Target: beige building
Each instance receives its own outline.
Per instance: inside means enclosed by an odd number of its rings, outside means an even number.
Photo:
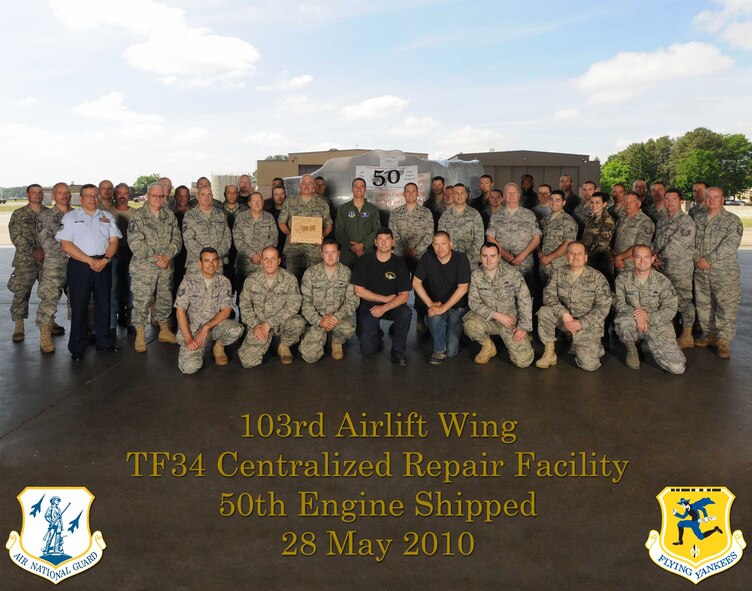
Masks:
[[[508,182],[520,182],[521,175],[528,174],[533,176],[536,188],[541,183],[549,184],[557,190],[559,179],[562,175],[569,175],[573,178],[572,188],[574,192],[579,193],[579,188],[583,182],[590,180],[598,184],[600,179],[600,160],[590,160],[589,155],[521,150],[513,151],[470,153],[461,153],[452,157],[453,159],[470,160],[479,160],[483,166],[484,172],[492,177],[496,188],[501,188]],[[472,189],[472,195],[477,193],[478,187]]]

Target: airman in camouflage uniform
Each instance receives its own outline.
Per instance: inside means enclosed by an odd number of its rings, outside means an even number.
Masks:
[[[353,287],[350,283],[351,271],[345,266],[338,262],[339,246],[335,240],[327,238],[322,245],[322,254],[323,262],[310,268],[304,273],[301,286],[302,302],[302,314],[308,325],[300,346],[301,355],[306,362],[313,363],[319,360],[323,355],[328,335],[331,334],[332,356],[336,361],[344,358],[343,345],[356,332],[352,317],[359,303],[359,298],[355,295]]]
[[[605,209],[605,201],[607,194],[596,191],[591,198],[591,206],[592,214],[586,222],[582,237],[582,242],[585,246],[588,257],[588,265],[603,274],[612,288],[614,284],[614,263],[611,245],[616,226],[615,221]]]
[[[199,272],[198,263],[200,250],[209,247],[217,250],[222,264],[226,263],[231,244],[231,231],[228,225],[226,215],[223,210],[212,205],[213,199],[211,188],[203,186],[198,193],[198,206],[185,213],[182,226],[183,238],[187,253],[186,264],[186,274]],[[218,272],[223,273],[221,265]]]
[[[464,316],[463,321],[465,334],[471,339],[482,344],[482,348],[475,358],[475,363],[484,364],[498,353],[490,335],[499,335],[507,348],[512,362],[515,366],[523,368],[528,367],[534,359],[534,353],[527,335],[532,329],[532,298],[523,277],[516,268],[499,264],[500,260],[498,246],[494,243],[486,243],[481,250],[482,267],[472,272],[468,295],[470,311]]]
[[[694,341],[695,346],[705,347],[709,345],[717,347],[717,354],[720,358],[727,359],[731,356],[729,346],[736,333],[736,318],[741,297],[740,270],[737,253],[743,234],[743,227],[740,218],[723,208],[723,190],[717,187],[712,187],[706,190],[706,211],[697,215],[695,221],[697,229],[694,255],[695,267],[694,279],[697,314],[701,326],[706,335]]]
[[[541,282],[544,286],[557,269],[567,265],[566,248],[570,242],[576,240],[577,234],[577,223],[570,215],[563,211],[564,203],[563,192],[557,190],[551,193],[548,203],[552,212],[540,220],[541,242],[538,249]]]
[[[681,210],[682,195],[678,189],[670,189],[664,196],[666,215],[659,219],[652,245],[656,258],[655,267],[669,278],[679,298],[678,308],[681,316],[682,326],[682,333],[678,341],[680,348],[693,348],[692,327],[695,320],[695,310],[693,298],[694,252],[696,229],[694,221]]]
[[[536,366],[544,369],[556,364],[557,360],[554,346],[556,341],[555,332],[557,328],[568,331],[572,336],[572,344],[578,366],[587,371],[596,371],[600,366],[600,359],[604,352],[601,341],[604,331],[604,322],[612,303],[612,295],[608,284],[604,276],[593,268],[586,265],[588,255],[582,242],[571,242],[567,249],[567,265],[556,270],[544,290],[543,305],[538,312],[538,334],[545,347],[544,355],[536,362]]]
[[[291,364],[293,360],[289,347],[299,341],[305,328],[305,321],[299,313],[302,299],[297,280],[291,273],[279,267],[280,257],[277,248],[269,245],[262,252],[263,271],[249,276],[245,281],[240,297],[239,307],[242,320],[247,328],[247,334],[238,352],[239,358],[244,368],[254,367],[261,364],[263,356],[269,348],[274,336],[281,337],[277,352],[283,365]]]
[[[165,187],[159,183],[152,183],[147,190],[147,203],[133,213],[128,228],[127,236],[132,255],[130,263],[131,289],[133,296],[133,307],[132,320],[136,330],[135,351],[146,352],[145,330],[150,304],[155,303],[155,315],[160,327],[158,342],[177,344],[177,339],[170,329],[168,323],[172,307],[172,283],[174,271],[174,259],[182,248],[182,240],[176,217],[172,211],[162,206]]]
[[[614,251],[614,262],[617,273],[633,269],[632,247],[637,244],[651,244],[655,226],[651,219],[640,210],[641,202],[638,193],[631,191],[626,194],[625,201],[625,215],[620,217],[616,226],[613,251]]]
[[[615,304],[616,310],[615,327],[617,335],[627,348],[627,366],[631,369],[639,369],[640,364],[637,341],[644,339],[658,366],[672,374],[681,374],[685,371],[686,360],[677,343],[674,328],[672,322],[677,310],[678,297],[668,278],[651,268],[655,258],[650,247],[638,244],[633,247],[634,270],[622,272],[615,281]]]
[[[273,215],[264,210],[264,202],[261,193],[255,192],[249,197],[250,211],[245,211],[236,217],[233,229],[233,241],[238,253],[237,260],[237,269],[239,285],[242,285],[246,278],[257,271],[261,270],[261,253],[266,246],[277,246],[279,234],[278,227]]]
[[[38,290],[40,301],[36,317],[36,324],[40,331],[40,348],[43,353],[55,352],[55,346],[51,339],[51,335],[64,334],[64,329],[55,323],[55,314],[63,291],[67,292],[67,267],[68,257],[63,251],[60,243],[54,238],[60,228],[63,216],[71,210],[70,206],[71,194],[67,183],[58,183],[53,187],[52,196],[55,205],[41,213],[36,221],[40,244],[44,250],[45,255]],[[70,302],[68,302],[69,313],[70,315]]]
[[[530,292],[535,293],[534,259],[533,253],[541,242],[541,232],[534,213],[520,206],[521,188],[515,183],[507,183],[504,188],[504,208],[492,216],[486,234],[488,240],[497,244],[500,248],[500,255],[502,260],[518,269],[524,277]]]
[[[178,321],[180,346],[178,365],[181,372],[185,374],[194,374],[203,366],[205,346],[213,341],[212,351],[216,365],[228,365],[228,359],[223,348],[237,341],[243,335],[243,327],[238,322],[228,319],[232,308],[232,291],[229,279],[218,273],[221,263],[216,249],[209,247],[200,251],[198,266],[199,272],[187,274],[179,288],[174,305]]]
[[[694,182],[692,190],[693,196],[692,204],[687,212],[694,220],[698,213],[706,213],[707,209],[705,204],[706,192],[708,188],[708,184],[702,181]]]
[[[454,249],[466,255],[472,267],[478,266],[480,258],[479,253],[484,240],[484,234],[482,218],[478,211],[467,205],[467,188],[460,183],[453,187],[454,204],[445,210],[438,222],[438,230],[447,232],[453,245]]]
[[[281,231],[288,236],[284,248],[284,252],[287,270],[300,280],[305,270],[315,264],[321,262],[320,246],[316,244],[305,244],[293,243],[290,238],[292,216],[313,217],[320,217],[322,221],[322,239],[331,233],[333,225],[328,204],[322,199],[314,194],[314,179],[309,175],[303,175],[300,182],[300,195],[287,197],[281,208],[278,220],[278,224]]]
[[[578,239],[582,239],[583,233],[588,221],[593,215],[591,204],[591,197],[596,192],[597,186],[593,181],[587,181],[582,184],[581,191],[581,200],[575,208],[572,214],[572,216],[578,224]]]
[[[406,203],[392,211],[390,215],[388,226],[393,232],[395,241],[394,254],[403,258],[411,271],[414,271],[418,261],[431,243],[434,227],[433,216],[429,209],[417,203],[417,186],[413,183],[409,183],[404,189]]]
[[[14,269],[7,284],[8,289],[14,294],[11,306],[11,316],[16,325],[12,338],[13,342],[21,342],[25,339],[24,321],[28,316],[28,303],[34,283],[39,279],[44,259],[44,251],[39,241],[37,222],[39,213],[47,209],[42,205],[43,191],[41,185],[33,184],[26,188],[28,204],[16,210],[12,213],[8,228],[11,240],[16,249],[12,264]]]

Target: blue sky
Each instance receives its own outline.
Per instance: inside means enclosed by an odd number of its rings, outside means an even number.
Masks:
[[[525,149],[573,152],[606,157],[633,142],[666,134],[675,136],[699,126],[752,135],[752,0],[715,0],[463,2],[452,0],[315,1],[151,0],[29,0],[4,7],[3,51],[0,55],[0,186],[66,181],[95,182],[102,178],[131,182],[139,175],[155,172],[171,176],[176,185],[213,173],[253,172],[257,160],[271,154],[321,149],[358,147],[422,151],[441,158],[460,152]]]

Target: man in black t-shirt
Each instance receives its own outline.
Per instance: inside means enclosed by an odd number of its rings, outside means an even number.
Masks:
[[[428,310],[426,322],[433,339],[433,353],[429,363],[433,365],[441,365],[447,357],[456,356],[459,350],[459,341],[463,331],[462,319],[469,309],[467,295],[471,273],[470,265],[466,254],[453,250],[449,234],[443,230],[434,233],[432,242],[433,250],[429,250],[421,257],[414,275],[412,284],[416,294],[426,305]]]
[[[407,360],[405,356],[406,342],[412,314],[407,304],[410,287],[410,276],[407,267],[402,259],[392,254],[394,243],[392,231],[386,228],[380,228],[375,237],[375,251],[364,255],[358,260],[351,278],[355,293],[361,300],[357,312],[357,333],[363,355],[370,355],[378,352],[379,342],[379,323],[381,319],[394,321],[394,332],[392,341],[391,360],[399,366],[407,366]]]

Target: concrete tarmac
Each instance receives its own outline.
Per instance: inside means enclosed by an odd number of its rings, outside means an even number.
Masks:
[[[328,357],[310,366],[296,354],[293,366],[283,367],[272,353],[258,369],[244,370],[231,346],[229,367],[216,367],[207,351],[205,368],[195,376],[182,376],[177,369],[177,346],[158,344],[152,328],[147,354],[133,353],[133,338],[119,329],[120,354],[89,351],[82,362],[73,364],[67,351],[67,336],[55,338],[57,353],[41,355],[33,299],[24,343],[11,343],[10,292],[0,290],[0,471],[0,536],[20,530],[24,518],[15,497],[28,486],[86,486],[96,497],[90,512],[90,531],[100,530],[107,545],[99,564],[61,584],[67,589],[95,590],[198,589],[551,589],[688,589],[689,582],[653,564],[644,545],[650,530],[661,530],[661,512],[655,496],[666,486],[725,486],[738,496],[731,512],[731,527],[752,539],[752,252],[742,252],[743,299],[730,361],[719,360],[708,348],[687,350],[688,369],[682,377],[666,374],[647,356],[638,372],[624,366],[625,349],[612,337],[600,371],[582,372],[560,346],[558,366],[547,370],[514,368],[504,350],[485,367],[472,363],[479,346],[464,343],[459,356],[438,367],[429,366],[430,339],[410,334],[407,369],[394,366],[388,360],[389,335],[382,353],[364,360],[352,338],[340,363]],[[333,459],[382,460],[391,453],[391,477],[224,476],[238,468],[243,460],[272,459],[266,470],[279,471],[282,459],[323,461],[324,451]],[[459,517],[416,516],[416,496],[456,500],[529,500],[533,492],[536,516],[505,515],[486,522]],[[312,492],[320,499],[400,499],[406,508],[402,516],[327,517],[318,502],[300,506]],[[506,437],[444,437],[439,412],[501,423]],[[50,583],[17,567],[10,557],[0,558],[0,586],[4,591],[50,589]],[[748,589],[752,571],[748,555],[737,565],[702,582],[703,591]],[[453,461],[504,460],[499,476],[445,476]],[[535,452],[535,461],[576,460],[559,476],[547,476],[517,465],[524,452]],[[128,452],[170,451],[166,472],[151,477],[153,462],[143,464],[138,478]],[[340,430],[347,417],[391,423],[393,437],[369,423],[373,437],[351,437],[353,431]],[[357,554],[376,538],[394,540],[383,560]],[[580,452],[599,461],[593,475],[578,474]],[[13,249],[0,249],[0,277],[9,276]],[[286,516],[259,515],[270,510],[270,493],[284,502]],[[350,531],[356,531],[352,556],[337,545]],[[324,432],[312,431],[290,420],[316,421],[321,415]],[[407,435],[407,417],[412,411],[413,437],[396,437],[399,422]],[[612,461],[630,461],[617,483]],[[58,322],[66,326],[64,301],[59,307]],[[185,453],[188,470],[181,478],[180,456]],[[426,437],[414,426],[424,418]],[[427,462],[436,459],[434,476]],[[543,348],[536,340],[536,359]]]

